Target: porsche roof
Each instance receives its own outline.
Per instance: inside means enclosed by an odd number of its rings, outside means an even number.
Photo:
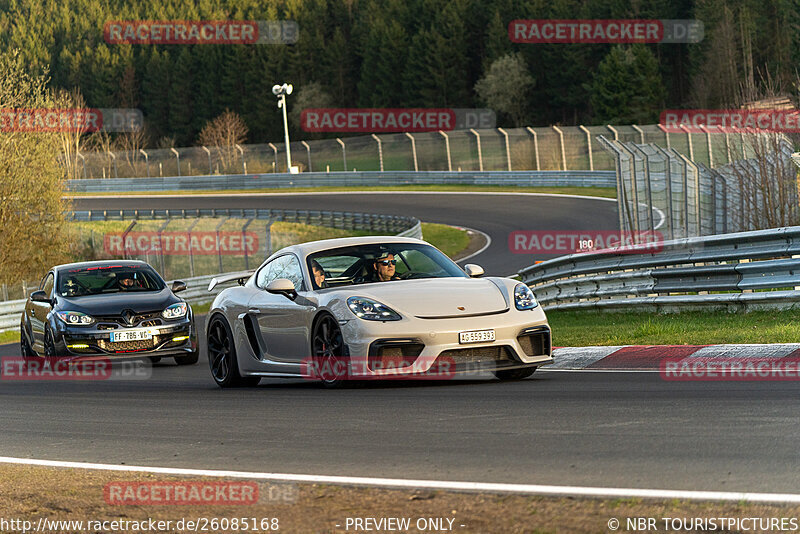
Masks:
[[[281,251],[291,251],[302,256],[330,249],[350,246],[376,244],[397,243],[402,243],[429,244],[422,240],[414,238],[393,236],[366,236],[362,237],[358,237],[340,238],[314,241],[290,246]]]

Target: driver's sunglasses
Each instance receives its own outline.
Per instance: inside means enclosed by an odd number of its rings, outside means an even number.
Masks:
[[[377,263],[379,263],[383,265],[383,266],[396,265],[397,261],[398,260],[382,260]]]

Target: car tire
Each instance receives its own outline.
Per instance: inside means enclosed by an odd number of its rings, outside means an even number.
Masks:
[[[20,352],[22,358],[34,358],[38,356],[33,350],[31,346],[26,333],[26,330],[23,325],[20,330]]]
[[[58,359],[59,355],[56,348],[55,341],[51,330],[49,326],[45,328],[44,345],[44,357],[50,361],[54,361]]]
[[[521,380],[530,377],[536,371],[537,367],[526,367],[526,368],[499,370],[494,371],[494,375],[500,380],[505,381]]]
[[[180,366],[187,365],[191,365],[196,364],[199,360],[199,350],[196,350],[188,354],[180,356],[175,356],[174,359],[176,364]]]
[[[325,313],[318,317],[314,324],[311,339],[312,359],[315,368],[314,373],[316,377],[320,379],[325,387],[332,388],[337,388],[341,387],[350,380],[349,357],[338,322],[332,315]]]
[[[207,340],[208,358],[212,376],[217,385],[223,388],[242,387],[251,387],[256,385],[260,382],[260,377],[244,377],[239,373],[235,345],[230,327],[226,319],[220,315],[215,315],[211,320],[207,329]]]

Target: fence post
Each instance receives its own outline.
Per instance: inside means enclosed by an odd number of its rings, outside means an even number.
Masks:
[[[219,269],[218,272],[223,273],[222,257],[220,243],[220,230],[223,225],[230,219],[230,217],[226,217],[217,225],[215,229],[216,235],[216,246],[218,254],[218,265]]]
[[[118,171],[117,167],[116,156],[113,152],[109,150],[108,153],[109,155],[112,159],[114,167],[114,177],[118,179]]]
[[[483,162],[481,144],[480,136],[478,132],[474,129],[470,129],[470,132],[474,134],[476,136],[479,162],[479,169],[482,173],[483,169],[484,171]]]
[[[541,170],[540,165],[539,149],[538,142],[538,136],[536,131],[531,127],[526,127],[527,131],[528,131],[533,135],[534,143],[534,149],[536,165],[536,170],[539,171]]]
[[[590,131],[583,125],[579,125],[579,128],[586,133],[588,149],[590,171],[594,171],[593,158],[592,148],[591,137]]]
[[[274,155],[274,172],[279,172],[278,155],[277,147],[272,143],[268,143],[268,146],[273,149]]]
[[[564,142],[563,131],[555,125],[551,127],[559,134],[561,148],[562,164],[562,170],[567,170],[565,150],[565,146]]]
[[[249,225],[254,222],[255,218],[250,218],[243,226],[241,231],[242,233],[242,241],[244,253],[245,266],[245,270],[249,270],[249,260],[247,244],[246,235],[246,231]]]
[[[266,233],[265,242],[265,259],[269,258],[272,252],[271,241],[271,227],[273,223],[272,219],[268,221],[265,226],[265,235]]]
[[[658,124],[658,127],[663,131],[665,135],[666,145],[668,151],[671,147],[670,141],[669,132],[662,124]]]
[[[411,141],[412,150],[412,154],[414,166],[414,171],[418,171],[418,163],[416,147],[415,140],[413,136],[409,132],[405,132],[405,134]]]
[[[336,138],[337,142],[341,145],[342,149],[343,167],[343,171],[347,171],[346,149],[345,143],[340,138]]]
[[[615,141],[619,141],[619,136],[618,132],[614,127],[609,124],[607,127],[614,135],[614,139]]]
[[[177,170],[179,178],[181,176],[180,165],[180,157],[178,151],[173,147],[172,146],[171,151],[176,155],[177,165]]]
[[[632,124],[632,128],[636,130],[640,135],[640,142],[641,144],[645,144],[644,132],[643,131],[638,125],[634,124]]]
[[[301,144],[306,148],[308,160],[308,172],[313,172],[312,165],[311,152],[309,144],[305,141],[301,141]]]
[[[199,222],[200,220],[199,216],[189,227],[187,231],[188,238],[189,242],[189,255],[190,273],[190,277],[195,277],[194,265],[193,250],[192,233],[193,229]]]
[[[693,145],[690,131],[682,124],[679,128],[686,132],[688,144],[689,152],[689,159],[694,162],[694,158]]]
[[[505,139],[505,144],[507,159],[507,167],[508,171],[512,171],[509,138],[507,132],[502,128],[497,128],[503,135]]]
[[[209,149],[206,146],[202,145],[201,148],[206,152],[208,161],[208,174],[211,175],[213,174],[213,169],[212,164],[211,153]]]
[[[144,149],[140,149],[139,152],[144,155],[146,162],[146,174],[148,178],[150,177],[149,164],[149,157],[147,153]]]
[[[235,148],[239,151],[242,159],[243,170],[243,174],[247,174],[247,170],[245,158],[243,149],[239,144],[235,144]]]
[[[374,133],[370,135],[377,143],[378,147],[378,151],[380,170],[382,173],[384,170],[384,163],[383,156],[381,139],[375,134]]]
[[[710,131],[704,126],[700,125],[699,127],[706,135],[708,153],[709,161],[709,168],[713,168],[713,157],[711,137]]]
[[[87,178],[87,174],[85,158],[80,152],[76,152],[77,157],[81,158],[82,162],[84,179],[86,179]]]
[[[131,222],[131,223],[123,233],[122,235],[123,257],[126,260],[128,256],[128,252],[126,244],[126,237],[131,231],[138,222],[135,220]]]
[[[164,249],[162,235],[163,231],[168,225],[172,220],[168,217],[164,224],[160,226],[157,232],[159,240],[159,257],[162,277],[167,278],[166,273],[164,254]]]
[[[445,138],[445,142],[447,158],[448,166],[448,171],[452,171],[452,163],[450,145],[449,141],[449,137],[444,131],[440,130],[438,132]]]

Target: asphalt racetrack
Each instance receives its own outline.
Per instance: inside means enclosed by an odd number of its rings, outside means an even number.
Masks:
[[[134,209],[181,209],[244,208],[349,211],[384,214],[414,216],[425,222],[440,223],[473,228],[486,234],[492,239],[489,248],[468,261],[480,264],[486,271],[487,275],[502,276],[513,274],[536,261],[554,256],[546,254],[529,255],[511,253],[508,243],[510,232],[524,230],[581,231],[618,230],[617,203],[608,199],[565,197],[567,196],[474,193],[381,192],[364,193],[331,193],[216,196],[187,195],[183,196],[123,197],[76,197],[73,201],[73,210]]]
[[[0,453],[5,456],[119,464],[289,473],[655,489],[798,493],[797,476],[800,392],[797,382],[668,382],[649,372],[539,371],[529,379],[504,384],[494,380],[409,383],[398,381],[330,391],[311,381],[262,380],[260,387],[222,391],[212,381],[203,342],[200,364],[178,368],[170,360],[156,365],[149,379],[120,381],[0,381]],[[507,274],[527,265],[531,259],[508,252],[507,233],[521,229],[613,229],[616,215],[613,202],[550,197],[495,195],[401,195],[299,195],[223,198],[78,199],[74,209],[250,207],[347,210],[414,215],[425,221],[458,224],[484,231],[492,238],[492,247],[474,259],[493,274]],[[0,356],[18,355],[16,345],[0,346]]]

